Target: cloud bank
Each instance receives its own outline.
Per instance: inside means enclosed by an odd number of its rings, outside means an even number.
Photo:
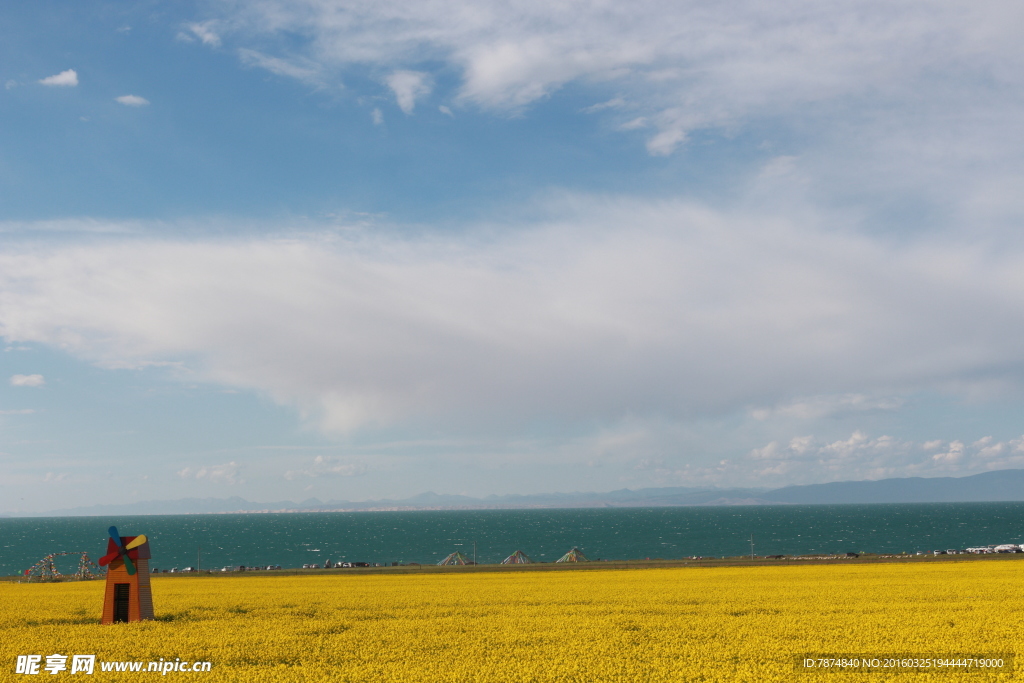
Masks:
[[[984,471],[1024,467],[1024,437],[999,442],[988,436],[968,444],[958,440],[917,443],[888,436],[872,437],[857,430],[849,438],[832,441],[822,441],[812,436],[795,437],[787,443],[771,442],[750,452],[749,457],[753,464],[752,474],[757,480],[793,483],[849,479],[875,479],[912,476],[951,476],[967,471]]]
[[[6,247],[0,254],[0,332],[8,341],[45,343],[99,363],[121,367],[156,362],[181,362],[200,379],[258,391],[299,409],[328,433],[346,433],[381,425],[432,425],[443,430],[516,428],[536,420],[603,421],[643,415],[682,419],[769,407],[783,415],[895,409],[906,392],[925,390],[989,396],[1023,389],[1024,248],[985,248],[938,236],[899,243],[834,229],[832,225],[724,211],[684,202],[649,203],[579,197],[568,216],[500,232],[485,230],[455,238],[325,234],[298,238],[189,241],[104,238],[92,243],[41,249]]]
[[[452,100],[493,111],[516,111],[550,95],[572,82],[615,94],[622,105],[613,110],[620,124],[648,130],[647,147],[652,154],[670,154],[696,130],[711,127],[734,127],[752,119],[798,117],[800,127],[816,126],[831,113],[895,120],[913,117],[918,129],[950,124],[995,98],[1011,97],[1019,107],[1024,56],[1015,28],[1024,18],[1021,6],[992,0],[967,4],[949,1],[899,4],[863,0],[826,6],[809,0],[785,0],[769,4],[748,0],[733,3],[640,1],[621,6],[575,0],[560,3],[486,0],[468,5],[450,0],[431,0],[412,4],[390,0],[368,4],[349,0],[271,0],[249,4],[226,0],[211,6],[221,35],[229,35],[242,46],[308,60],[340,81],[353,69],[422,71],[428,63],[436,75],[451,71],[461,75]],[[920,116],[938,107],[945,116]]]

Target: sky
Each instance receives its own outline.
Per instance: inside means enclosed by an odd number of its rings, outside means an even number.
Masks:
[[[397,499],[428,491],[478,496],[670,486],[760,487],[907,476],[959,476],[1024,465],[1024,47],[1018,37],[1024,6],[1003,1],[815,2],[440,0],[79,1],[41,1],[0,6],[0,512],[27,513],[103,503],[238,496],[254,501]]]

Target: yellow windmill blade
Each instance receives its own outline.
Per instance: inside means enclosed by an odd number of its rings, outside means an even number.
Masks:
[[[147,539],[145,535],[140,534],[134,538],[131,542],[126,545],[127,550],[133,549],[146,543]]]

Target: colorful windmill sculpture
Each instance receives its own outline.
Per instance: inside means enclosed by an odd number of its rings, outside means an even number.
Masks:
[[[149,561],[151,556],[149,543],[145,535],[121,537],[113,525],[108,530],[110,536],[107,546],[107,554],[98,560],[100,565],[108,567],[102,618],[102,623],[129,622],[154,619],[150,582]]]
[[[469,565],[474,563],[460,552],[456,551],[437,563],[440,566]]]
[[[527,556],[522,550],[517,550],[503,561],[502,564],[526,564],[533,563],[532,559]]]
[[[557,563],[572,562],[589,562],[589,560],[580,549],[573,547],[572,549],[555,562]]]

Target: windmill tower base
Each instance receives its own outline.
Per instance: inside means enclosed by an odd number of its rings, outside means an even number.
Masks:
[[[108,624],[123,622],[134,622],[154,619],[154,614],[150,582],[149,556],[149,547],[147,543],[138,548],[138,558],[133,560],[136,570],[134,575],[129,574],[122,559],[114,559],[108,566],[101,623]],[[135,537],[123,537],[123,542],[128,543]]]

